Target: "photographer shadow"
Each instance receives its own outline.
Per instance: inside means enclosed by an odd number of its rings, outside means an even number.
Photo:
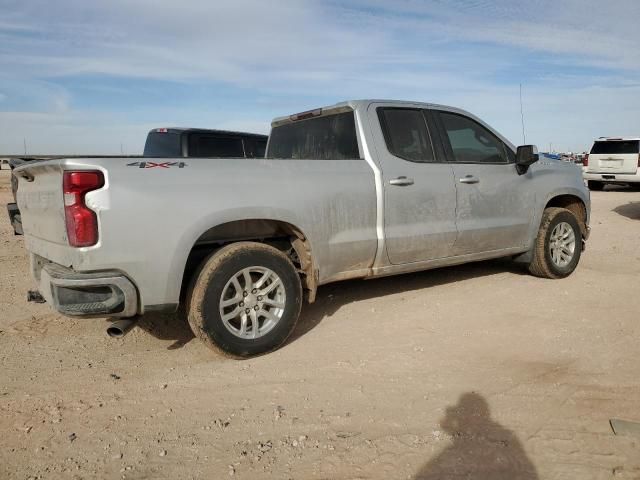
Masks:
[[[522,445],[514,433],[491,419],[489,406],[484,398],[476,392],[462,394],[456,405],[447,408],[445,416],[440,423],[441,427],[451,439],[451,445],[424,465],[414,478],[418,480],[442,480],[451,479],[480,480],[535,480],[539,478],[535,467],[526,454]]]

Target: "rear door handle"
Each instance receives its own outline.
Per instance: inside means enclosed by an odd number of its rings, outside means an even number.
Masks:
[[[465,184],[475,184],[479,183],[479,179],[476,177],[472,175],[467,175],[464,177],[459,179],[459,182]]]
[[[412,178],[408,178],[405,176],[400,176],[400,177],[390,180],[389,183],[390,185],[401,186],[407,186],[412,185],[414,184],[414,180]]]

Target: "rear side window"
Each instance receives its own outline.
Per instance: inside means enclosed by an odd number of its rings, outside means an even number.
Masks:
[[[596,141],[593,146],[590,153],[593,154],[636,154],[640,153],[640,141],[636,140],[632,140],[630,141]]]
[[[181,146],[181,135],[177,133],[163,132],[150,132],[147,137],[144,149],[143,156],[158,157],[182,157]]]
[[[339,159],[360,159],[355,127],[354,112],[347,112],[337,114],[297,121],[274,127],[271,132],[267,157],[272,158],[295,159],[316,159],[320,160]]]
[[[229,158],[245,156],[241,138],[198,134],[191,134],[189,137],[189,157],[222,157]]]
[[[456,162],[465,163],[507,163],[504,145],[497,137],[484,127],[470,118],[460,115],[447,112],[440,112],[439,114],[448,138]]]
[[[425,119],[421,110],[413,109],[391,108],[379,108],[378,114],[384,134],[386,144],[389,151],[393,155],[406,160],[414,162],[434,162],[434,155],[431,140]]]

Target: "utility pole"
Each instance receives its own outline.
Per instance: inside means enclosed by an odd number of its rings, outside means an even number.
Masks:
[[[121,155],[124,156],[123,147],[122,141],[120,144]]]
[[[24,136],[23,138],[24,154],[26,157],[27,153],[26,139]]]

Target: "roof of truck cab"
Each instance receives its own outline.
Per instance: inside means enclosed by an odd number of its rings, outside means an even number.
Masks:
[[[214,129],[193,128],[187,127],[163,127],[152,129],[149,133],[202,133],[215,134],[233,136],[253,137],[259,139],[267,139],[269,135],[246,132],[233,131]]]
[[[475,117],[471,113],[459,108],[450,106],[426,102],[402,100],[384,99],[358,99],[356,100],[350,100],[339,102],[335,104],[316,108],[301,112],[294,113],[291,115],[277,117],[273,119],[271,125],[277,124],[290,121],[293,116],[302,113],[312,112],[315,110],[329,111],[338,110],[346,108],[356,109],[367,108],[371,103],[393,104],[444,110],[461,113]]]

